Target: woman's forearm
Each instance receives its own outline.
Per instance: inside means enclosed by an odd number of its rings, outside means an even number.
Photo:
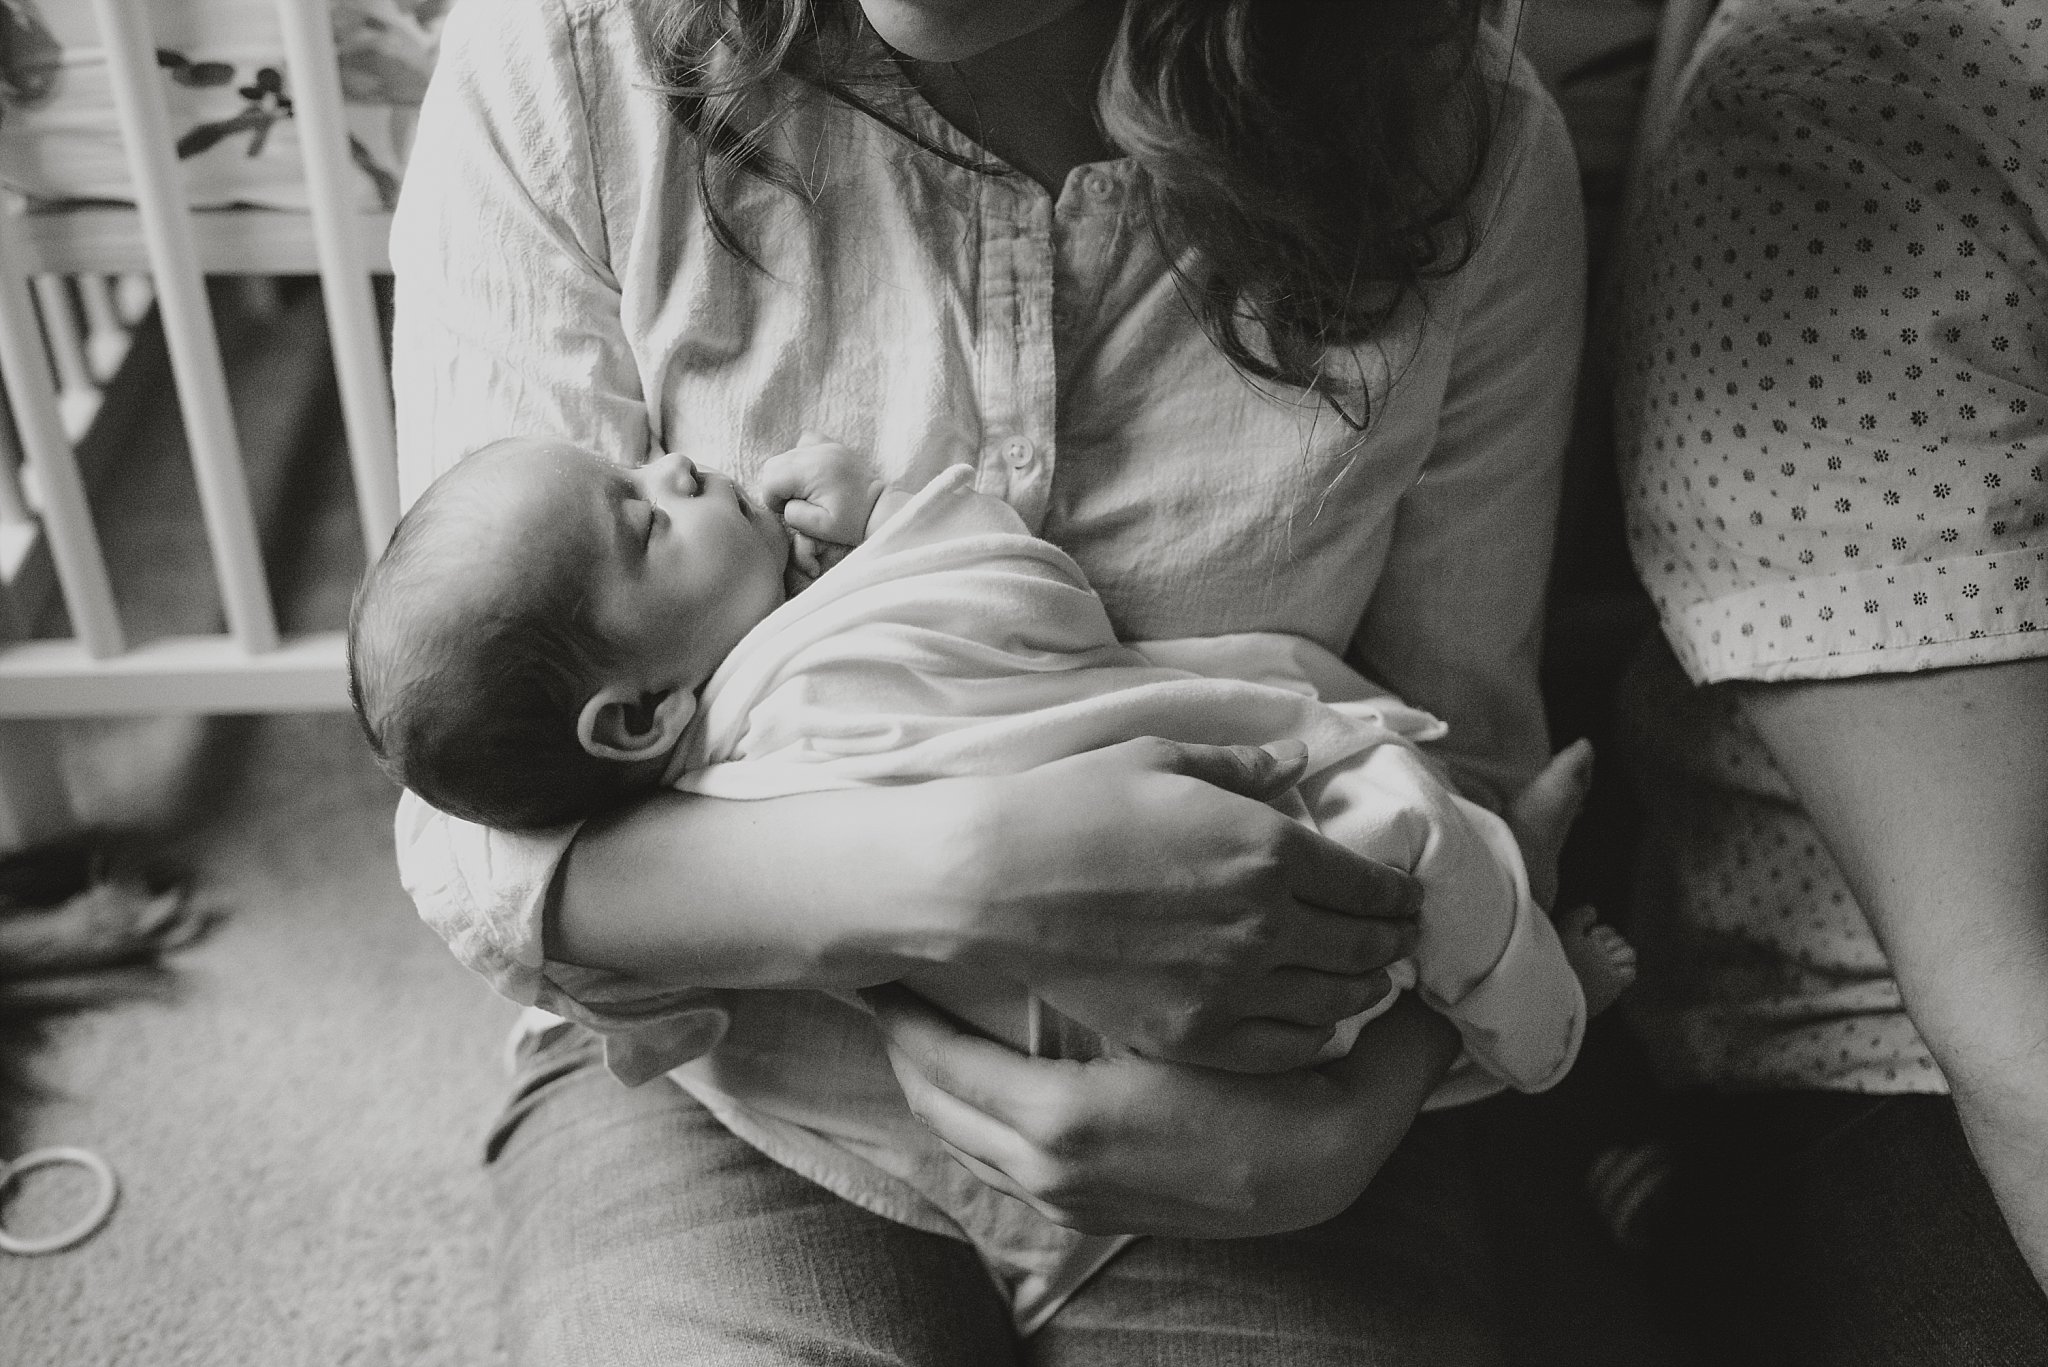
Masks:
[[[1315,1058],[1334,1025],[1384,994],[1386,964],[1413,950],[1417,893],[1407,876],[1334,845],[1266,804],[1299,779],[1306,753],[1140,740],[1083,753],[1013,775],[815,793],[753,802],[665,794],[583,831],[559,868],[544,920],[546,953],[556,961],[626,973],[645,981],[724,988],[861,987],[894,980],[917,968],[946,964],[1013,980],[1095,1031],[1160,1058],[1261,1072],[1297,1067]]]
[[[948,861],[963,846],[961,818],[972,806],[973,780],[951,780],[897,787],[819,792],[757,801],[736,801],[665,792],[628,811],[584,827],[558,871],[544,922],[549,958],[631,974],[643,980],[725,988],[854,988],[892,980],[916,968],[950,959],[958,951],[968,879]]]

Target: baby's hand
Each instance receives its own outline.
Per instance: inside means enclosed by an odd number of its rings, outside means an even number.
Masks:
[[[840,444],[807,429],[794,448],[771,457],[761,468],[759,496],[785,523],[792,534],[792,568],[812,580],[835,564],[864,538],[870,514],[886,485],[859,456]]]

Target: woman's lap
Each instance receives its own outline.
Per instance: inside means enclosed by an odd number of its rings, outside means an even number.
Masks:
[[[2048,1362],[2048,1302],[2031,1278],[1970,1154],[1951,1102],[1940,1096],[1879,1097],[1810,1092],[1687,1099],[1674,1132],[1681,1136],[1670,1217],[1663,1231],[1672,1298],[1717,1361],[1894,1367],[1991,1367]]]
[[[523,1051],[519,1084],[486,1149],[500,1221],[499,1269],[506,1345],[515,1364],[878,1364],[1032,1363],[1040,1367],[1097,1367],[1154,1362],[1196,1367],[1241,1363],[1338,1364],[1495,1362],[1488,1254],[1474,1209],[1455,1121],[1428,1116],[1358,1205],[1324,1226],[1279,1238],[1233,1241],[1143,1240],[1116,1259],[1021,1350],[993,1285],[968,1245],[873,1216],[771,1162],[726,1131],[689,1095],[659,1082],[626,1090],[602,1068],[594,1038],[568,1028]]]

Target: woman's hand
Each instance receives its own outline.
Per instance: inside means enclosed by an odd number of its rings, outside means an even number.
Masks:
[[[1019,980],[1065,1015],[1152,1058],[1244,1071],[1277,1072],[1311,1062],[1338,1022],[1367,1008],[1390,989],[1383,967],[1413,950],[1420,889],[1408,875],[1342,848],[1265,804],[1298,781],[1307,758],[1299,742],[1218,748],[1143,738],[1079,755],[991,782],[974,836],[954,864],[972,884],[967,903],[978,910],[957,962]]]
[[[1313,1069],[1256,1078],[1125,1055],[1081,1063],[1032,1059],[963,1032],[905,989],[892,986],[869,990],[897,1076],[914,1113],[968,1170],[1062,1225],[1093,1233],[1145,1233],[1206,1238],[1244,1237],[1302,1228],[1332,1217],[1356,1199],[1402,1138],[1422,1103],[1458,1051],[1457,1035],[1446,1021],[1410,998],[1367,1026],[1349,1056]]]

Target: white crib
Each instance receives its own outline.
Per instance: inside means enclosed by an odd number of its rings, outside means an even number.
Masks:
[[[338,632],[281,636],[269,595],[205,275],[319,273],[366,548],[376,554],[397,517],[391,405],[370,275],[386,269],[387,215],[362,213],[352,199],[342,89],[327,0],[276,0],[306,183],[307,214],[253,209],[190,210],[164,99],[147,0],[91,0],[112,83],[134,206],[0,213],[0,361],[21,458],[0,460],[0,591],[15,638],[0,637],[0,851],[63,830],[72,818],[48,719],[160,712],[221,713],[345,708],[343,642]],[[118,614],[59,395],[80,384],[68,300],[51,282],[77,276],[88,308],[106,276],[147,272],[160,313],[227,625],[225,633],[129,643]],[[66,640],[20,640],[21,627],[52,592],[60,593],[75,635]]]

